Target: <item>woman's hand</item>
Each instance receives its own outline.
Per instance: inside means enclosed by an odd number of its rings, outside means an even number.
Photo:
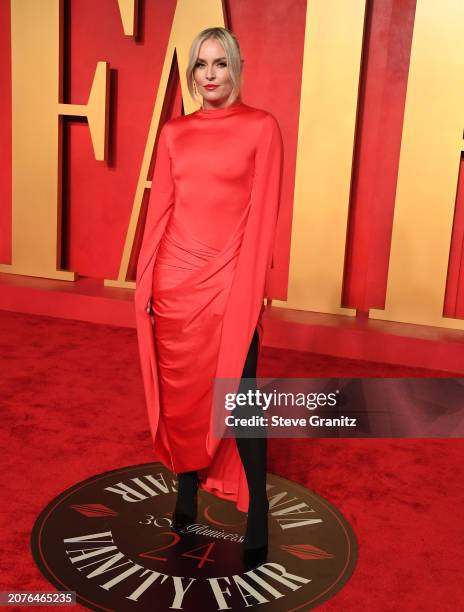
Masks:
[[[148,300],[146,308],[146,312],[149,314],[152,324],[154,324],[154,315],[152,307],[152,296],[150,296],[149,300]]]

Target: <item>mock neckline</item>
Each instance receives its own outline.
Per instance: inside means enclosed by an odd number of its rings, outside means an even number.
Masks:
[[[196,111],[196,114],[201,117],[208,118],[215,118],[222,117],[234,114],[238,111],[242,110],[245,105],[240,99],[236,99],[234,102],[225,107],[217,108],[210,108],[206,109],[201,107]]]

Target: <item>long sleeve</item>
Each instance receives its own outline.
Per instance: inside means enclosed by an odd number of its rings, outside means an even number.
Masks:
[[[158,141],[154,171],[148,204],[148,208],[142,242],[137,263],[135,301],[138,308],[145,308],[151,293],[151,274],[146,274],[151,268],[162,237],[174,205],[175,193],[171,170],[171,161],[168,144],[166,124],[161,129]]]
[[[275,238],[276,228],[280,206],[283,159],[283,144],[280,129],[277,121],[272,114],[268,114],[264,123],[257,146],[255,161],[255,171],[252,190],[252,206],[257,206],[261,209],[262,215],[259,232],[259,251],[265,256],[265,278],[264,295],[267,295],[270,273],[273,266],[273,257],[275,246]]]

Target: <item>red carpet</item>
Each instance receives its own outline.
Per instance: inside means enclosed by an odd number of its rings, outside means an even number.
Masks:
[[[61,319],[0,311],[2,444],[3,462],[1,521],[2,548],[0,589],[54,591],[36,567],[29,549],[30,532],[37,515],[53,497],[80,480],[117,467],[153,461],[134,330]],[[329,611],[457,611],[462,600],[462,569],[464,565],[464,439],[323,439],[317,440],[269,439],[269,471],[305,485],[337,506],[352,524],[359,542],[359,561],[354,573],[342,591],[319,608]],[[335,359],[311,354],[264,348],[258,375],[288,377],[349,376],[440,376],[444,373]],[[29,606],[24,610],[48,610]]]

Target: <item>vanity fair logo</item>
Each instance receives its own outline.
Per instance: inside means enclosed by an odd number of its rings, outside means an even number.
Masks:
[[[246,514],[237,510],[234,504],[199,490],[197,521],[181,534],[171,531],[172,511],[175,503],[177,481],[174,474],[159,463],[150,463],[116,470],[92,477],[63,492],[42,511],[34,526],[31,537],[32,554],[43,575],[59,589],[76,591],[78,603],[92,610],[184,610],[246,610],[255,605],[265,611],[305,610],[315,607],[338,592],[353,573],[357,556],[357,543],[350,525],[337,509],[325,500],[302,486],[275,475],[268,473],[269,523],[269,552],[267,561],[253,570],[245,571],[241,560],[242,542],[246,526]]]

